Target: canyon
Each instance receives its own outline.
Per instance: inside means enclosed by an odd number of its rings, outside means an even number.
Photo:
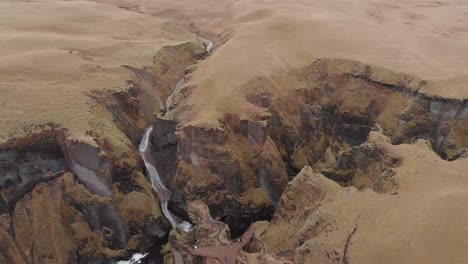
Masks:
[[[130,0],[1,2],[0,123],[0,263],[125,263],[315,263],[338,264],[361,263],[467,263],[468,179],[468,99],[467,4],[460,1],[349,1],[248,1]]]

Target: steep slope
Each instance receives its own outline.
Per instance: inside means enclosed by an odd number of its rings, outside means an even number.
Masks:
[[[1,1],[0,96],[0,183],[0,263],[104,263],[127,257],[135,252],[150,253],[151,260],[162,257],[160,248],[167,243],[171,224],[164,216],[137,148],[147,127],[153,126],[147,153],[165,186],[173,192],[167,207],[180,220],[195,221],[189,212],[192,202],[206,204],[211,214],[199,229],[210,228],[210,222],[223,222],[223,234],[239,237],[254,221],[271,220],[256,224],[256,240],[244,249],[240,261],[291,260],[301,263],[324,261],[328,263],[389,263],[396,259],[402,263],[430,261],[464,262],[464,213],[448,209],[465,200],[463,175],[468,151],[468,96],[466,84],[468,24],[466,18],[468,5],[462,1],[376,1],[362,0],[302,1],[129,0],[47,1]],[[209,240],[203,232],[188,233],[184,226],[172,230],[173,245],[189,246],[196,240]],[[165,255],[167,263],[178,263],[177,249]],[[201,262],[187,250],[179,252],[184,259]],[[445,236],[451,243],[437,244],[434,235]],[[444,219],[440,215],[448,215],[459,220]]]
[[[393,146],[386,137],[379,133],[372,132],[369,140],[380,148],[392,152],[400,157],[402,161],[400,166],[394,170],[400,183],[399,191],[391,195],[377,194],[369,190],[361,192],[352,187],[343,188],[314,171],[309,167],[305,167],[288,186],[279,203],[279,207],[269,225],[263,228],[262,239],[273,253],[288,255],[298,263],[462,263],[467,262],[467,256],[463,249],[467,246],[465,239],[468,234],[465,225],[467,217],[466,211],[461,209],[467,198],[465,172],[468,165],[466,159],[450,162],[442,160],[431,151],[427,142],[421,140],[414,144]]]
[[[0,2],[2,17],[2,41],[0,71],[1,117],[0,132],[0,165],[1,263],[44,263],[105,262],[128,255],[130,251],[143,250],[165,243],[170,224],[163,216],[157,198],[144,174],[143,164],[136,148],[142,132],[153,120],[153,115],[164,112],[164,100],[172,91],[175,84],[184,74],[185,68],[204,56],[205,48],[195,35],[172,22],[134,13],[111,6],[82,1],[45,1],[41,2]]]

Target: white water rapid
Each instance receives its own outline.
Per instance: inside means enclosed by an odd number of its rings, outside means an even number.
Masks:
[[[128,261],[119,261],[114,264],[137,264],[141,263],[141,260],[145,258],[148,254],[148,253],[143,254],[139,253],[135,253]]]

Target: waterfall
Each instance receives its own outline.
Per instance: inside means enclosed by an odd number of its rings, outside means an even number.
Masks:
[[[153,127],[151,124],[145,131],[144,136],[139,146],[139,152],[142,157],[153,189],[158,196],[161,206],[162,211],[164,215],[170,222],[173,228],[180,226],[181,230],[187,232],[191,230],[192,226],[191,224],[185,221],[182,221],[176,216],[169,211],[168,207],[168,203],[172,194],[170,190],[163,183],[155,166],[155,161],[152,156],[151,149],[151,136],[153,131]],[[119,261],[114,264],[134,264],[141,263],[141,260],[146,257],[148,253],[143,254],[141,253],[135,253],[130,260],[126,261]],[[180,253],[174,250],[173,249],[173,254],[177,264],[182,264]]]
[[[152,185],[153,189],[157,194],[161,204],[161,208],[165,217],[169,220],[173,228],[174,228],[180,223],[180,219],[179,219],[169,211],[168,207],[168,203],[172,193],[163,183],[156,168],[155,167],[154,160],[151,156],[151,145],[150,141],[153,129],[153,126],[149,126],[146,130],[143,138],[139,146],[139,152],[142,157],[149,177]]]
[[[135,253],[131,258],[130,260],[126,261],[121,261],[114,263],[117,264],[137,264],[141,263],[141,260],[145,258],[148,254],[148,253],[143,254],[139,253]]]
[[[208,53],[212,53],[210,52],[212,51],[214,46],[212,41],[209,40],[207,45],[207,49],[206,47]]]
[[[186,78],[181,78],[177,83],[175,87],[175,88],[170,96],[169,95],[166,101],[166,111],[170,111],[174,104],[173,101],[175,95],[180,92],[182,84],[183,86],[185,79]]]
[[[193,226],[189,223],[181,220],[171,212],[169,211],[168,207],[168,203],[170,199],[172,194],[170,190],[163,183],[155,166],[155,161],[152,156],[151,149],[151,145],[150,141],[153,130],[153,126],[151,124],[146,130],[143,138],[139,146],[139,152],[142,157],[149,177],[152,185],[153,189],[157,194],[161,204],[161,208],[165,217],[169,220],[173,228],[180,227],[180,229],[186,232],[190,231]],[[172,251],[174,258],[176,264],[183,264],[182,258],[179,252],[173,249]]]
[[[158,196],[163,214],[170,222],[173,228],[179,227],[182,231],[187,232],[191,231],[193,227],[190,223],[181,220],[171,212],[168,210],[168,203],[172,194],[172,193],[163,183],[155,166],[155,162],[151,152],[151,144],[150,142],[153,129],[152,125],[145,130],[144,136],[139,145],[139,153],[142,157],[153,189]],[[185,81],[185,77],[178,81],[172,94],[167,99],[165,105],[168,113],[174,105],[173,100],[175,95],[180,92],[181,88]],[[148,253],[143,254],[141,253],[135,253],[130,260],[117,262],[114,264],[134,264],[141,263],[141,260],[146,257]],[[180,252],[172,248],[172,252],[175,264],[183,264],[182,256]],[[214,47],[213,41],[207,40],[200,37],[205,43],[207,52],[211,53]]]

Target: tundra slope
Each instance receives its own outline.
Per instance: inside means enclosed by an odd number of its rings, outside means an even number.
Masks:
[[[270,214],[275,203],[281,207],[281,194],[287,183],[306,165],[312,166],[316,174],[320,173],[344,186],[353,186],[364,192],[350,191],[365,200],[368,195],[379,199],[417,187],[427,174],[454,184],[463,181],[462,172],[466,162],[467,135],[466,100],[468,96],[465,83],[468,55],[466,51],[467,25],[464,15],[467,9],[466,3],[458,1],[432,2],[394,1],[390,4],[385,1],[278,1],[263,2],[241,1],[204,1],[195,3],[187,1],[132,2],[133,10],[144,13],[178,18],[195,30],[206,32],[221,44],[213,56],[199,64],[177,102],[181,107],[173,114],[180,122],[180,168],[173,181],[174,203],[183,209],[185,200],[202,200],[209,205],[213,215],[230,224],[232,230],[246,228],[235,224],[249,221],[248,215]],[[364,264],[401,259],[367,245],[355,251],[353,241],[368,227],[360,228],[364,213],[356,226],[354,220],[343,226],[343,236],[332,236],[336,240],[322,250],[327,261],[353,262],[357,253]],[[308,263],[315,259],[303,259],[316,248],[307,248],[307,241],[315,237],[318,245],[330,231],[320,224],[317,229],[287,230],[285,235],[272,235],[267,244],[278,253]],[[386,153],[376,141],[366,141],[374,127],[389,137],[392,143],[405,145],[419,138],[427,139],[429,144],[420,144],[424,150],[420,152],[415,148],[405,148],[408,154]],[[421,252],[435,252],[430,244],[418,246],[408,254],[397,245],[409,245],[391,237],[381,243],[403,257],[400,262],[427,261]],[[405,170],[410,176],[399,174],[396,168],[418,166],[420,153],[434,158],[451,177],[444,177],[444,172]],[[464,251],[448,243],[437,255],[437,261],[451,261],[453,255],[463,262]],[[410,212],[409,204],[425,209],[432,204],[408,194],[406,202],[395,208],[394,214]],[[436,232],[442,232],[449,223],[442,214],[434,216],[421,213],[421,222],[438,222]],[[337,207],[311,219],[331,218],[335,215],[354,215],[353,206],[349,209]],[[383,237],[405,223],[401,218],[394,226],[372,231]],[[283,214],[299,215],[299,223],[307,218],[307,214],[292,206]],[[283,237],[300,238],[285,250],[280,242]],[[393,237],[421,236],[425,235],[396,232]],[[436,184],[443,191],[451,192],[449,186]],[[452,227],[463,234],[463,225],[457,224]],[[298,200],[307,200],[302,191],[298,190]],[[421,180],[409,183],[401,179],[407,177]],[[384,219],[385,213],[382,209],[382,215],[374,219]],[[375,254],[377,261],[369,261]],[[273,220],[272,226],[281,225]],[[252,208],[264,208],[258,212]],[[456,253],[448,251],[452,247]]]
[[[79,262],[104,262],[166,243],[165,234],[171,227],[163,216],[155,195],[143,173],[143,162],[136,149],[144,129],[154,122],[152,143],[161,180],[175,192],[168,207],[177,215],[187,220],[187,201],[200,200],[209,205],[214,218],[229,224],[232,234],[241,233],[252,221],[269,219],[277,207],[271,226],[282,230],[286,219],[298,217],[300,230],[259,234],[267,248],[282,256],[305,262],[320,260],[350,262],[358,259],[368,263],[399,260],[403,263],[426,260],[424,254],[431,251],[438,262],[465,262],[464,251],[450,243],[439,245],[427,243],[425,224],[436,234],[447,234],[448,240],[463,246],[457,235],[464,235],[462,222],[449,224],[443,217],[446,207],[464,199],[454,186],[463,186],[467,144],[465,70],[467,66],[465,4],[458,1],[430,2],[395,1],[389,4],[384,1],[260,1],[100,1],[106,4],[79,1],[24,3],[1,3],[8,22],[4,28],[7,45],[2,47],[2,107],[1,116],[2,164],[1,237],[1,261],[12,263],[47,261],[56,263]],[[316,205],[317,198],[306,196],[301,188],[282,194],[289,180],[305,178],[299,173],[307,165],[343,186],[355,186],[344,189],[320,175],[321,181],[306,179],[302,184],[318,191],[330,189],[331,204]],[[354,217],[360,208],[340,206],[339,196],[349,192],[363,200],[393,201],[391,194],[411,192],[396,207],[387,207],[385,202],[376,204],[388,209]],[[400,145],[407,153],[387,151],[377,140],[367,140],[372,129],[381,131],[397,144],[423,137],[431,142],[415,148]],[[188,29],[201,32],[219,44],[214,54],[194,67],[187,67],[207,54]],[[164,102],[181,76],[191,72],[173,99],[172,120],[154,117],[154,113],[165,114]],[[304,213],[300,208],[283,206],[288,195],[296,195],[310,205]],[[424,183],[421,175],[433,173],[423,188],[427,192],[420,201],[416,186]],[[365,241],[381,241],[385,251],[370,250]],[[41,21],[45,14],[63,27],[58,28]],[[413,229],[395,233],[409,219]],[[390,213],[393,222],[376,225]],[[442,161],[430,148],[453,162]],[[413,245],[406,255],[400,245]],[[426,213],[433,204],[439,214]],[[440,166],[440,171],[427,168],[432,163]],[[343,223],[334,225],[327,220],[335,218]],[[52,93],[56,99],[53,105],[47,102]],[[419,162],[424,162],[424,171],[417,170]],[[342,227],[341,232],[335,232],[329,227]],[[96,183],[104,183],[105,189],[97,188]],[[463,220],[465,216],[455,213],[454,217]],[[310,252],[326,253],[308,257]],[[75,163],[89,170],[76,169]],[[410,211],[418,212],[413,221]],[[277,246],[282,239],[291,239]]]
[[[171,21],[159,19],[96,3],[79,1],[44,1],[31,3],[15,2],[0,2],[4,22],[1,30],[4,43],[0,52],[2,60],[0,73],[1,77],[0,176],[0,263],[84,263],[93,262],[104,263],[127,256],[135,251],[144,251],[165,243],[170,224],[163,216],[157,198],[144,174],[144,166],[136,147],[145,128],[152,123],[154,113],[164,111],[164,101],[186,68],[206,54],[204,45],[197,40],[197,36]]]

